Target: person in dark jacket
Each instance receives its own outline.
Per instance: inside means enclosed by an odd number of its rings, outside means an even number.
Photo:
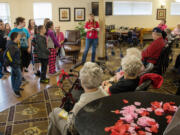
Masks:
[[[6,48],[6,44],[7,40],[5,36],[5,31],[4,27],[5,29],[4,24],[2,20],[0,20],[0,79],[2,77],[5,72],[5,74],[9,73],[7,70],[5,65],[4,64],[3,55]]]
[[[103,82],[102,86],[104,90],[107,94],[108,95],[117,94],[123,92],[134,92],[137,87],[139,83],[139,78],[138,76],[143,66],[143,64],[141,60],[137,57],[133,55],[128,55],[124,57],[121,62],[122,67],[121,76],[118,82],[112,83],[107,82]]]
[[[46,35],[45,37],[46,30],[44,26],[42,25],[41,24],[38,28],[38,32],[39,32],[36,37],[36,44],[37,54],[41,64],[41,69],[40,82],[43,83],[48,83],[49,81],[50,80],[46,78],[47,67],[48,63],[49,54],[50,54],[49,50],[47,48],[47,44]]]
[[[12,61],[11,68],[12,68],[11,75],[11,79],[12,87],[16,96],[17,97],[21,97],[20,90],[24,90],[21,88],[20,88],[22,80],[21,65],[20,48],[19,50],[18,44],[20,41],[21,35],[19,33],[15,32],[13,32],[10,37],[11,40],[8,42],[7,47],[10,53],[11,59],[12,57]]]

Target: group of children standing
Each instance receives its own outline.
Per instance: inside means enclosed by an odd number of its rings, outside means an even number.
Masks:
[[[60,32],[60,27],[57,28],[57,32],[55,32],[53,22],[48,19],[44,19],[44,25],[36,26],[34,20],[30,18],[29,22],[28,29],[25,28],[25,19],[22,17],[18,17],[15,22],[16,26],[16,27],[9,32],[7,38],[7,43],[5,43],[5,47],[3,50],[1,56],[3,60],[6,54],[7,56],[7,52],[10,54],[8,54],[12,60],[10,65],[11,69],[11,80],[12,88],[14,92],[17,97],[21,97],[21,93],[19,92],[23,90],[21,87],[25,81],[26,82],[27,82],[23,76],[23,72],[28,72],[28,66],[30,65],[31,59],[32,61],[33,67],[35,75],[40,77],[40,82],[43,83],[49,83],[49,79],[46,76],[48,66],[49,64],[49,75],[55,75],[57,74],[56,70],[56,63],[60,63],[56,61],[56,57],[59,57],[59,53],[61,48],[64,41],[64,36],[62,32]],[[2,60],[1,64],[5,66],[6,66]],[[0,35],[1,33],[1,26],[0,27]],[[41,66],[41,72],[40,69],[40,64]],[[0,20],[0,25],[1,25],[1,21]],[[60,66],[58,65],[57,65],[58,68]],[[2,42],[0,39],[0,43]],[[1,48],[0,51],[1,53]]]

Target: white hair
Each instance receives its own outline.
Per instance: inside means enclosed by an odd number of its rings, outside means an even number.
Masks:
[[[140,59],[133,55],[128,55],[124,57],[121,62],[122,69],[128,76],[133,77],[137,76],[141,70],[141,69],[143,65],[141,59]]]
[[[103,72],[101,68],[95,63],[90,62],[86,62],[82,69],[80,71],[80,77],[79,77],[83,86],[88,89],[98,88],[101,85],[102,81]]]
[[[132,47],[134,48],[128,48],[126,51],[126,55],[133,55],[140,59],[142,59],[141,51],[139,49]]]

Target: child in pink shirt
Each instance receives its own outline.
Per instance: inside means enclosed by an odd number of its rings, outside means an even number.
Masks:
[[[158,26],[158,28],[160,28],[163,32],[166,28],[167,30],[166,20],[161,20],[161,22]]]

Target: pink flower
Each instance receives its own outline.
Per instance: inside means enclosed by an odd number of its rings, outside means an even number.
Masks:
[[[145,116],[138,118],[137,124],[143,127],[151,126],[149,122],[155,122],[155,120],[149,117]]]
[[[139,102],[135,102],[133,103],[137,106],[141,106],[141,103]]]

